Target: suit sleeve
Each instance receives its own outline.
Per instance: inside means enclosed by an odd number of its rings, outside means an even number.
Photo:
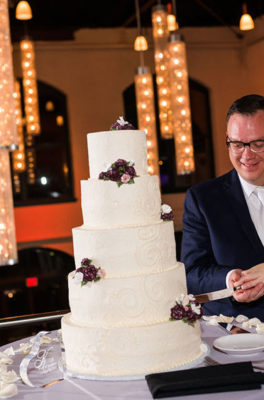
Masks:
[[[202,212],[192,188],[187,191],[184,205],[183,228],[183,233],[181,255],[181,261],[185,264],[187,281],[188,292],[195,294],[209,292],[226,288],[226,275],[232,268],[217,264],[213,253],[210,232],[206,220],[206,216],[204,212]],[[216,214],[215,218],[220,218],[222,217]]]

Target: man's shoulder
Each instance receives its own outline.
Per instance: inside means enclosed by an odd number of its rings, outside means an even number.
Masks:
[[[222,192],[224,186],[232,185],[235,181],[238,181],[238,177],[236,171],[232,170],[227,173],[218,177],[209,180],[195,185],[191,187],[188,191],[199,197],[206,195],[206,197],[207,197],[214,194],[214,193],[219,194],[219,192]]]

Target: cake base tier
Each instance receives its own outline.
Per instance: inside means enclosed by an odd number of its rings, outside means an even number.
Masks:
[[[118,328],[111,328],[81,327],[73,324],[70,320],[70,313],[62,318],[62,337],[65,348],[66,369],[72,373],[82,375],[107,377],[144,375],[157,372],[169,370],[180,367],[192,362],[202,356],[201,341],[201,335],[199,321],[193,327],[181,321],[169,321],[164,323],[149,326]]]

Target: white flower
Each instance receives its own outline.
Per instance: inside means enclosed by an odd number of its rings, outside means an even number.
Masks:
[[[264,334],[264,323],[259,323],[261,324],[258,324],[256,328],[256,332],[260,334]]]
[[[7,371],[7,366],[4,364],[0,364],[0,380],[1,382],[1,377],[3,373],[4,375]]]
[[[172,209],[169,205],[165,204],[162,204],[161,209],[162,213],[165,214],[169,213],[173,210]]]
[[[7,355],[3,352],[0,352],[0,364],[12,364],[13,362],[13,360]]]
[[[120,116],[118,120],[117,119],[117,123],[121,125],[122,126],[126,125],[128,123],[124,120],[123,116]]]
[[[26,343],[21,343],[20,346],[20,352],[25,353],[23,354],[27,354],[29,353],[32,346],[32,343],[28,342],[24,342]]]
[[[74,283],[76,284],[80,284],[83,280],[83,274],[80,272],[76,272],[74,276]]]
[[[105,172],[109,171],[112,167],[112,164],[110,163],[109,162],[106,166]]]
[[[188,297],[190,301],[195,301],[195,297],[191,294],[189,294]]]
[[[4,349],[4,353],[8,356],[12,356],[15,355],[15,352],[12,346],[8,347],[5,351]]]
[[[0,394],[0,398],[9,398],[14,396],[17,395],[18,392],[17,387],[14,383],[6,385],[7,384],[3,384],[5,383],[1,384]]]
[[[189,296],[187,295],[183,295],[182,301],[182,305],[184,306],[188,306],[186,305],[189,304]]]
[[[241,314],[239,315],[235,318],[236,322],[240,323],[244,322],[248,320],[248,317]]]
[[[130,160],[132,161],[129,161],[128,166],[134,166],[135,165],[135,161],[134,160]]]
[[[53,340],[51,340],[53,339],[47,336],[43,336],[42,338],[41,336],[40,343],[41,344],[48,344],[52,343]]]
[[[200,315],[201,311],[201,310],[200,306],[196,306],[195,304],[191,303],[191,307],[192,311],[198,315]]]
[[[19,378],[15,371],[13,370],[9,371],[7,371],[3,373],[1,373],[0,379],[1,383],[12,383],[16,382]]]

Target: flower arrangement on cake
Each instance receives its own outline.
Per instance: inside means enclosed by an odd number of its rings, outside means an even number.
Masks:
[[[181,294],[180,298],[176,298],[176,304],[175,306],[171,308],[171,314],[170,321],[181,320],[186,323],[194,327],[194,323],[199,319],[202,317],[202,311],[201,304],[196,300],[192,294],[187,295]]]
[[[137,177],[137,175],[134,166],[134,161],[127,161],[122,159],[118,159],[108,167],[106,171],[101,172],[99,175],[99,179],[104,180],[108,180],[115,181],[119,187],[124,184],[130,184],[135,183],[133,178]]]
[[[169,221],[173,220],[174,216],[173,215],[172,209],[169,205],[165,204],[162,204],[161,207],[161,219],[165,221]]]
[[[120,116],[116,123],[113,124],[110,128],[111,131],[116,130],[135,130],[134,126],[130,123],[124,120],[123,116]]]
[[[96,282],[105,277],[105,271],[99,267],[98,268],[91,264],[92,260],[88,258],[84,258],[81,262],[81,267],[77,268],[73,277],[75,283],[77,284],[81,284],[81,286],[87,285],[87,284],[92,282]]]

